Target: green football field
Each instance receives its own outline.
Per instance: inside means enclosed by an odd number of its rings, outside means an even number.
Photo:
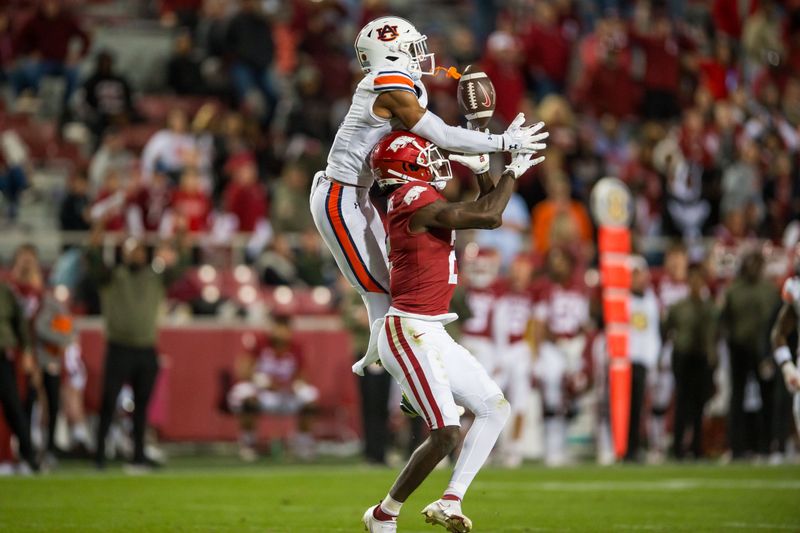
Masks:
[[[386,493],[395,471],[356,465],[308,466],[241,465],[193,461],[173,461],[169,468],[149,476],[129,477],[114,467],[103,473],[73,466],[40,478],[0,478],[0,532],[28,531],[243,532],[294,532],[361,531],[360,518],[364,510]],[[670,465],[658,467],[578,467],[552,470],[532,465],[516,471],[488,469],[480,474],[465,500],[464,511],[473,519],[475,532],[565,531],[800,531],[800,467]],[[445,531],[425,524],[418,510],[441,494],[449,473],[438,470],[406,504],[398,524],[401,532]]]

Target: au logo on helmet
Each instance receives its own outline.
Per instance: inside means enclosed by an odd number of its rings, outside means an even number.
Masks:
[[[376,31],[378,35],[377,39],[381,41],[388,42],[393,41],[399,37],[399,34],[397,30],[397,25],[392,25],[386,24],[381,28],[377,28]]]

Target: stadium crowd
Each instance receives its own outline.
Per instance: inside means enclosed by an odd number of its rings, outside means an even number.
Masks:
[[[406,15],[426,34],[439,66],[479,64],[495,84],[499,102],[490,129],[500,132],[519,111],[546,122],[552,135],[545,162],[521,180],[498,231],[472,234],[459,245],[465,268],[464,293],[495,286],[487,312],[497,313],[506,294],[524,293],[536,340],[531,382],[507,384],[525,396],[535,384],[543,402],[546,461],[555,465],[566,461],[567,426],[588,411],[599,451],[604,449],[602,317],[595,302],[595,231],[587,208],[592,185],[603,176],[618,176],[631,188],[635,206],[634,237],[641,255],[635,260],[633,327],[641,331],[632,344],[635,408],[628,457],[637,461],[641,432],[655,461],[666,454],[668,427],[675,434],[674,455],[685,456],[684,430],[693,434],[691,451],[698,457],[729,450],[733,458],[773,455],[779,461],[791,434],[788,396],[769,356],[768,331],[780,300],[777,287],[792,269],[800,224],[800,3],[790,0],[688,2],[529,0],[404,3],[336,1],[178,0],[122,3],[118,32],[133,20],[150,19],[173,43],[163,62],[140,58],[141,68],[161,68],[158,87],[136,87],[133,73],[115,65],[119,50],[94,45],[93,35],[107,19],[92,0],[13,0],[0,6],[0,81],[6,97],[0,107],[0,189],[7,226],[17,228],[20,212],[41,199],[33,178],[54,161],[65,162],[66,176],[58,191],[57,228],[66,232],[106,231],[157,241],[188,232],[193,264],[230,265],[231,256],[219,253],[235,238],[243,238],[246,260],[266,287],[330,288],[342,310],[352,308],[310,217],[308,194],[313,173],[324,167],[326,153],[360,75],[352,57],[353,34],[367,21],[387,13]],[[57,285],[66,287],[73,312],[98,313],[98,292],[80,247],[67,247],[50,272]],[[453,79],[426,77],[431,108],[449,124],[461,123]],[[387,408],[365,414],[370,460],[385,461]],[[520,423],[502,445],[504,460],[513,465],[525,454]],[[386,375],[365,377],[365,407],[374,398],[390,401]],[[446,188],[448,198],[473,196],[477,186],[466,173]],[[506,347],[527,332],[478,333]],[[77,440],[86,443],[82,412],[74,415]],[[477,312],[465,297],[461,315],[473,322]],[[194,314],[215,313],[218,307],[193,302]],[[492,273],[490,282],[473,279],[484,269]],[[762,305],[758,315],[740,299]],[[178,290],[171,298],[198,300]],[[57,109],[47,117],[55,93]],[[512,375],[517,366],[497,370]]]

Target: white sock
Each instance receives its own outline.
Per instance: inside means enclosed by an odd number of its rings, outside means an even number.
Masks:
[[[472,481],[486,461],[496,442],[510,414],[510,406],[503,396],[496,396],[484,402],[484,408],[474,413],[475,419],[466,436],[448,487],[445,493],[462,499]]]
[[[661,451],[665,449],[664,442],[664,416],[652,415],[649,421],[648,430],[651,450]]]
[[[381,502],[380,507],[383,512],[389,515],[394,516],[398,516],[400,512],[403,502],[399,502],[393,499],[388,493],[387,495]]]
[[[72,430],[72,439],[73,443],[80,443],[89,448],[91,445],[90,439],[87,427],[85,422],[78,422],[73,425]]]
[[[564,460],[566,451],[566,422],[563,416],[553,416],[545,419],[544,427],[545,431],[545,464],[554,465],[562,464]]]

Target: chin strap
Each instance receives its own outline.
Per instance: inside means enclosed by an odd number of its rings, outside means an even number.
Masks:
[[[446,77],[451,78],[457,80],[461,78],[462,74],[457,71],[456,67],[452,66],[447,68],[440,66],[436,66],[434,71],[434,75],[438,74],[440,71],[445,73]]]

